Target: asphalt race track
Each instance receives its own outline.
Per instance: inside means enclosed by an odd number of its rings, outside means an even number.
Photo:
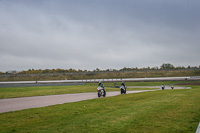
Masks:
[[[97,93],[98,92],[92,92],[90,93],[82,93],[68,94],[56,95],[40,96],[28,97],[16,98],[0,99],[0,113],[12,111],[15,111],[24,109],[42,107],[52,105],[67,103],[80,101],[85,100],[94,99],[98,98]],[[106,94],[106,97],[117,96],[115,95],[120,95],[120,91],[115,91],[111,92],[107,92]],[[129,91],[126,93],[135,93],[144,92],[147,90],[144,90],[140,91]]]
[[[14,111],[26,109],[32,108],[43,107],[51,105],[61,104],[66,103],[75,102],[85,100],[94,99],[98,99],[97,92],[92,92],[90,93],[80,93],[70,94],[54,95],[42,96],[24,97],[20,98],[16,98],[0,99],[0,113]],[[106,97],[108,97],[120,95],[120,91],[111,91],[113,92],[108,92],[106,93]],[[137,93],[151,91],[157,91],[155,90],[140,90],[136,91],[127,91],[127,94],[133,93]],[[181,87],[177,88],[177,87],[174,89],[187,89],[187,87]],[[155,86],[145,86],[148,88],[155,88]],[[166,89],[170,89],[170,87],[166,87]],[[138,86],[135,86],[135,88],[138,88]],[[133,88],[134,88],[134,86],[130,87]],[[156,89],[159,90],[161,89]],[[128,88],[130,88],[129,86]]]

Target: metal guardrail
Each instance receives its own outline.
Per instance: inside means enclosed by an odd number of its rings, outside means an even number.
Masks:
[[[189,78],[196,79],[200,79],[200,76],[192,76]]]
[[[162,77],[160,78],[130,78],[108,79],[93,79],[73,80],[59,80],[41,81],[20,81],[4,82],[0,82],[0,87],[23,87],[40,86],[58,86],[75,85],[82,85],[86,83],[98,83],[99,81],[106,82],[120,82],[124,81],[125,82],[129,82],[150,81],[167,81],[174,80],[178,81],[185,80],[196,80],[195,78],[191,79],[191,77]],[[186,88],[189,89],[191,89],[191,87]],[[199,80],[198,78],[197,80]]]
[[[158,78],[127,78],[113,79],[88,79],[90,80],[86,79],[80,81],[85,82],[100,82],[98,81],[106,82],[117,81],[115,82],[119,81],[117,82],[123,81],[127,81],[125,82],[132,81],[154,81],[158,80],[162,81],[167,80],[187,80],[191,78],[189,77],[162,77]],[[70,80],[73,81],[78,81],[76,80]]]
[[[200,122],[197,128],[196,133],[200,133]]]
[[[158,81],[173,80],[183,80],[190,79],[190,77],[162,77],[158,78],[127,78],[111,79],[90,79],[74,80],[57,80],[41,81],[16,81],[8,82],[10,81],[4,82],[0,82],[0,84],[24,84],[28,83],[26,84],[43,83],[83,83],[98,82],[100,81],[105,82],[116,82],[127,81],[125,82],[132,81]]]

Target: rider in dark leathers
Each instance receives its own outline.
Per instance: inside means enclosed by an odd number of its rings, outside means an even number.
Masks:
[[[124,86],[125,87],[124,81],[123,83],[122,81],[121,86]]]
[[[122,93],[126,94],[126,87],[124,81],[122,81],[121,86],[123,86],[123,90],[124,88],[123,93],[121,89],[121,95]]]

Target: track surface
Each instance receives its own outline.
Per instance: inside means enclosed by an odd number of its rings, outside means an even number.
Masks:
[[[0,113],[14,111],[26,109],[31,108],[43,107],[46,106],[60,104],[74,102],[91,99],[95,99],[99,97],[97,97],[97,92],[92,92],[90,93],[84,93],[68,94],[56,95],[40,96],[28,97],[16,98],[0,99]],[[106,93],[106,97],[117,96],[115,95],[120,95],[120,91],[111,91],[113,92],[108,92]],[[157,91],[155,90],[141,90],[137,91],[127,91],[127,94],[132,93],[137,93],[151,91]],[[187,89],[184,87],[180,87],[176,89]],[[155,86],[154,86],[150,88],[155,88]],[[166,86],[166,89],[170,89],[169,87],[167,88]],[[132,87],[133,89],[133,86]],[[147,86],[146,87],[147,89]]]

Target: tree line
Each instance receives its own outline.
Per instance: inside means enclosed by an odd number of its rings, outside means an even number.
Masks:
[[[78,70],[70,68],[71,69],[59,69],[61,68],[53,69],[36,69],[38,70],[32,69],[20,71],[14,71],[16,70],[3,72],[0,71],[0,73],[1,75],[6,74],[45,74],[54,73],[52,74],[61,73],[71,73],[88,72],[105,72],[112,71],[110,72],[115,71],[113,72],[122,71],[141,70],[157,70],[178,69],[189,69],[200,68],[200,65],[199,67],[195,66],[190,66],[186,67],[182,66],[175,67],[175,66],[169,63],[164,63],[159,67],[147,67],[139,68],[135,67],[134,69],[134,67],[130,68],[126,67],[123,68],[118,70],[116,69],[110,69],[102,70],[98,68],[97,68],[92,71],[78,69]]]

